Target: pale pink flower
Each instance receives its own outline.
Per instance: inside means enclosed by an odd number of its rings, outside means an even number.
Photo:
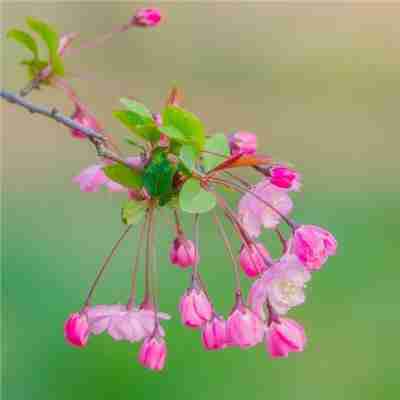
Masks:
[[[251,309],[261,316],[264,316],[263,306],[267,300],[275,313],[282,315],[287,313],[290,309],[304,303],[305,299],[304,289],[305,285],[310,279],[311,275],[301,264],[295,255],[285,255],[271,267],[266,270],[262,275],[252,286],[249,293],[249,302]]]
[[[101,186],[105,186],[111,192],[126,192],[128,189],[113,181],[106,176],[103,171],[104,164],[94,164],[81,171],[78,175],[73,178],[73,182],[79,184],[81,191],[86,192],[97,192]]]
[[[72,313],[66,321],[64,327],[64,335],[67,342],[73,346],[78,347],[84,347],[87,343],[90,334],[88,321],[87,316],[83,313]]]
[[[307,340],[302,326],[294,320],[281,318],[279,321],[275,321],[267,328],[265,338],[266,348],[271,357],[274,358],[287,357],[290,352],[301,352],[304,350]]]
[[[212,319],[208,321],[203,325],[202,332],[202,341],[203,345],[206,350],[217,350],[225,348],[227,345],[227,333],[226,322],[222,317],[215,315]]]
[[[299,191],[301,185],[300,180],[300,174],[296,171],[290,168],[280,165],[272,167],[269,171],[271,184],[282,189],[290,190],[295,191]]]
[[[266,179],[257,184],[251,189],[251,193],[246,193],[239,202],[238,211],[239,218],[242,224],[250,236],[257,237],[260,235],[262,226],[269,229],[275,228],[281,222],[281,217],[279,214],[286,216],[291,212],[293,205],[291,200],[286,191],[280,190],[275,187]]]
[[[231,153],[232,155],[239,154],[255,154],[257,147],[257,137],[254,133],[243,131],[237,131],[229,136],[229,142]]]
[[[211,304],[207,296],[203,291],[199,289],[194,287],[186,291],[186,292],[181,298],[179,306],[179,311],[180,309],[182,323],[187,326],[192,328],[196,328],[200,327],[205,323],[210,320],[213,314],[213,309]]]
[[[103,130],[99,123],[94,116],[90,114],[86,107],[76,101],[75,106],[75,110],[71,118],[75,122],[87,128],[90,128],[99,133]],[[80,139],[84,139],[87,137],[83,132],[78,129],[71,129],[71,135],[75,138]]]
[[[155,313],[151,310],[140,310],[136,308],[128,309],[126,305],[118,304],[113,305],[97,305],[92,307],[88,307],[86,312],[88,317],[90,332],[97,335],[105,331],[115,340],[125,340],[131,342],[139,341],[152,334],[155,328]],[[164,313],[158,313],[156,318],[163,319],[170,319],[169,315]],[[165,334],[160,329],[161,335]]]
[[[241,251],[240,250],[239,262],[243,270],[247,276],[251,277],[255,277],[259,275],[265,270],[267,266],[271,261],[270,255],[265,247],[260,243],[256,243],[258,244],[243,245]]]
[[[302,225],[295,230],[294,235],[289,244],[290,251],[294,253],[305,267],[311,271],[320,269],[321,267],[326,261],[329,256],[335,255],[337,247],[337,243],[335,238],[331,233],[320,227],[312,225]]]
[[[186,239],[184,236],[180,235],[173,242],[169,254],[171,263],[180,267],[184,269],[190,266],[196,265],[199,261],[199,255],[194,243],[190,240]]]
[[[145,339],[140,349],[138,359],[141,365],[142,365],[146,368],[158,371],[162,370],[164,367],[167,353],[167,349],[165,341],[163,338],[156,335],[157,336],[152,336]]]
[[[161,11],[159,9],[155,8],[143,8],[138,10],[137,11],[131,20],[131,24],[134,25],[141,27],[153,27],[159,25],[161,21],[162,17]]]
[[[260,318],[252,311],[243,304],[240,300],[229,316],[227,322],[227,344],[233,346],[238,346],[242,348],[252,347],[262,341],[264,334],[264,325]]]

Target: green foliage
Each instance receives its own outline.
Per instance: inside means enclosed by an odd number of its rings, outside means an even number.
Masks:
[[[178,129],[173,126],[163,126],[159,128],[160,132],[167,136],[171,139],[179,143],[180,144],[188,143],[189,141],[183,133]]]
[[[127,200],[122,207],[121,214],[122,220],[124,224],[131,225],[138,223],[143,217],[145,213],[147,206],[147,201],[141,201]]]
[[[142,119],[143,123],[149,122],[153,121],[152,113],[151,112],[147,107],[140,103],[130,99],[126,98],[121,98],[120,101],[128,110],[134,113],[139,117]]]
[[[164,110],[163,117],[163,124],[164,128],[163,133],[167,134],[170,137],[180,143],[191,144],[199,151],[203,148],[205,141],[205,130],[203,125],[199,118],[194,114],[179,107],[170,105]],[[165,128],[167,128],[166,132],[170,133],[165,133]]]
[[[161,151],[157,151],[153,153],[151,162],[146,167],[143,176],[143,180],[144,186],[151,197],[158,198],[160,206],[164,205],[171,199],[174,194],[173,185],[173,178],[176,171],[176,166],[171,163],[164,152]]]
[[[33,59],[34,60],[23,60],[20,65],[24,65],[28,67],[28,73],[29,79],[33,79],[37,76],[39,72],[43,70],[48,64],[46,61],[37,60]]]
[[[204,150],[213,153],[219,154],[221,155],[210,154],[205,152],[203,156],[203,162],[206,172],[210,171],[227,158],[230,154],[230,150],[227,138],[223,133],[217,133],[206,140],[205,147],[204,145]]]
[[[143,180],[142,176],[139,172],[128,167],[122,164],[111,164],[113,165],[108,165],[103,168],[105,175],[112,180],[120,184],[125,187],[133,189],[140,189],[143,185]]]
[[[39,59],[39,55],[38,48],[37,44],[34,38],[29,34],[23,31],[15,29],[11,29],[7,34],[7,38],[10,38],[15,40],[21,44],[26,48],[32,52],[35,61]]]
[[[179,158],[183,164],[187,169],[190,172],[194,170],[195,168],[195,164],[197,157],[198,159],[198,154],[196,150],[193,146],[189,145],[183,145],[180,150]]]
[[[216,200],[215,196],[211,193],[202,188],[199,181],[192,178],[187,180],[183,186],[179,195],[179,203],[182,210],[189,213],[204,213],[209,211],[213,209],[216,204]]]

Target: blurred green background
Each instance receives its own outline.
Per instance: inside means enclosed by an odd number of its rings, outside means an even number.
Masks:
[[[144,398],[205,399],[224,398],[320,400],[355,399],[398,399],[400,395],[399,370],[399,267],[400,189],[399,185],[400,5],[379,3],[374,4],[250,3],[163,3],[159,5],[168,17],[165,24],[155,30],[132,30],[115,38],[105,47],[86,51],[67,60],[73,86],[106,127],[120,140],[126,133],[110,115],[121,96],[132,96],[157,110],[162,106],[167,91],[175,81],[186,93],[185,105],[202,116],[211,132],[245,129],[259,133],[262,149],[279,160],[290,161],[304,174],[304,191],[296,196],[294,217],[298,220],[327,227],[339,238],[339,252],[313,280],[308,289],[308,303],[290,314],[304,324],[310,341],[306,351],[275,362],[266,356],[263,346],[244,351],[233,349],[210,354],[202,350],[197,332],[182,328],[176,309],[179,297],[187,285],[188,275],[170,266],[166,256],[172,233],[164,223],[159,229],[161,308],[173,315],[173,320],[165,324],[169,349],[167,369],[160,375],[142,369],[136,362],[138,345],[115,343],[105,335],[94,337],[83,351],[65,345],[62,330],[65,316],[79,308],[97,268],[121,230],[118,210],[124,195],[82,194],[70,180],[80,169],[94,162],[93,148],[84,143],[70,140],[67,130],[40,116],[33,116],[2,101],[2,193],[2,366],[4,399],[123,399]],[[23,27],[25,16],[36,16],[56,25],[61,32],[77,31],[86,40],[127,20],[139,3],[20,3],[2,2],[2,37],[10,27]],[[232,304],[233,282],[230,263],[208,217],[201,224],[202,269],[217,307],[226,313]],[[127,300],[128,276],[137,236],[133,235],[123,245],[96,294],[96,301],[107,303]],[[3,87],[16,91],[26,83],[24,72],[17,64],[26,54],[12,41],[2,41]],[[33,102],[52,105],[70,114],[72,107],[60,92],[48,88],[30,95]]]

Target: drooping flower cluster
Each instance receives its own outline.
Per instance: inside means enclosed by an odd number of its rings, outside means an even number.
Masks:
[[[106,333],[117,341],[142,342],[137,359],[144,367],[158,371],[164,368],[167,355],[166,335],[160,321],[170,319],[169,315],[159,311],[159,298],[155,283],[157,279],[156,260],[156,225],[161,209],[169,210],[174,219],[169,256],[170,264],[191,272],[191,283],[180,299],[178,307],[183,325],[199,331],[200,340],[207,351],[220,350],[230,347],[245,349],[264,342],[267,351],[272,358],[287,357],[289,352],[303,352],[307,339],[301,324],[285,316],[289,311],[305,302],[305,287],[312,277],[336,252],[337,244],[333,235],[321,227],[296,223],[290,216],[294,206],[290,194],[301,189],[301,176],[298,171],[258,152],[256,134],[240,130],[231,134],[208,134],[200,118],[182,107],[182,94],[175,87],[168,96],[165,109],[156,113],[131,98],[121,98],[124,107],[113,114],[131,134],[125,139],[137,152],[126,157],[112,139],[63,78],[62,57],[75,51],[70,46],[75,33],[58,38],[60,44],[47,63],[40,61],[32,43],[28,46],[35,55],[29,63],[35,85],[46,83],[63,90],[74,105],[70,134],[73,138],[91,141],[96,147],[101,160],[82,170],[73,180],[83,192],[98,192],[103,185],[111,192],[120,192],[126,196],[121,212],[124,230],[99,270],[80,311],[71,314],[64,325],[65,340],[72,346],[85,348],[92,336]],[[199,219],[210,212],[232,262],[235,288],[232,292],[232,309],[227,316],[215,308],[201,274],[201,261],[199,245]],[[92,304],[94,291],[118,248],[133,226],[141,224],[135,260],[131,275],[131,290],[126,303],[99,305]],[[159,24],[162,14],[156,9],[141,9],[118,32],[122,32],[132,26],[151,27]],[[274,258],[259,238],[264,229],[277,236],[282,244],[282,253]],[[228,220],[241,243],[239,248],[233,249],[221,220],[221,215]],[[235,211],[225,200],[220,188],[226,188],[242,196]],[[184,230],[180,220],[182,212],[192,214],[194,218],[193,239]],[[235,174],[238,168],[246,168],[256,173],[261,180],[254,184]],[[144,277],[144,295],[141,303],[137,298],[137,278],[142,266]],[[28,25],[37,32],[50,32],[46,25],[31,19]],[[242,290],[242,273],[253,282],[247,297]],[[289,226],[289,234],[283,235],[281,224]],[[20,41],[23,35],[14,32],[11,36]],[[85,129],[95,131],[97,136],[89,136]],[[167,231],[166,224],[162,224],[163,236]]]

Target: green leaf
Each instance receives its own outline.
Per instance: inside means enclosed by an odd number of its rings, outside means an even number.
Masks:
[[[147,107],[140,103],[130,99],[126,98],[121,98],[120,101],[128,110],[136,114],[142,118],[142,120],[149,122],[154,120],[151,112]]]
[[[123,206],[121,212],[122,222],[128,225],[132,225],[137,223],[141,220],[145,213],[147,207],[147,203],[144,201],[138,201],[128,200]]]
[[[41,71],[48,65],[48,62],[40,60],[36,60],[32,59],[34,60],[25,60],[21,61],[21,65],[24,65],[28,67],[28,71],[29,79],[34,79],[38,74]],[[44,81],[42,83],[46,84],[48,82]]]
[[[15,29],[11,29],[7,34],[7,38],[11,38],[15,40],[32,52],[35,61],[38,60],[39,55],[38,51],[38,47],[34,38],[29,34],[23,31]]]
[[[217,133],[206,140],[204,148],[203,162],[206,172],[211,170],[229,157],[230,153],[230,150],[227,138],[223,133]],[[220,155],[211,154],[207,153],[207,151],[218,154]]]
[[[59,36],[57,32],[49,25],[37,19],[28,16],[27,21],[28,26],[39,35],[46,44],[49,51],[49,61],[52,67],[52,72],[60,76],[64,75],[64,69],[63,62],[61,58],[58,53],[59,40]]]
[[[205,132],[204,127],[202,123],[198,117],[192,113],[181,108],[176,106],[170,105],[164,110],[163,117],[163,125],[166,127],[173,126],[183,134],[185,138],[187,143],[191,143],[195,145],[198,150],[200,150],[203,148],[205,140]]]
[[[164,134],[170,138],[182,144],[184,143],[188,143],[189,140],[187,138],[180,130],[173,126],[163,126],[159,128],[160,132]]]
[[[211,193],[205,190],[200,186],[200,182],[193,178],[186,181],[181,190],[179,197],[179,203],[182,210],[189,213],[204,213],[209,211],[214,208],[216,204],[216,200],[215,196]]]
[[[120,184],[125,187],[135,189],[140,189],[143,185],[143,180],[142,176],[139,172],[132,169],[122,164],[114,164],[103,167],[103,170],[106,176],[112,180]]]
[[[137,113],[127,110],[113,111],[113,116],[120,120],[120,122],[124,125],[135,134],[146,140],[153,142],[158,140],[160,136],[159,130],[154,121],[150,121]]]
[[[182,162],[186,168],[190,171],[193,171],[195,168],[195,164],[196,160],[198,157],[198,153],[194,147],[190,145],[185,145],[181,147],[179,157]]]

